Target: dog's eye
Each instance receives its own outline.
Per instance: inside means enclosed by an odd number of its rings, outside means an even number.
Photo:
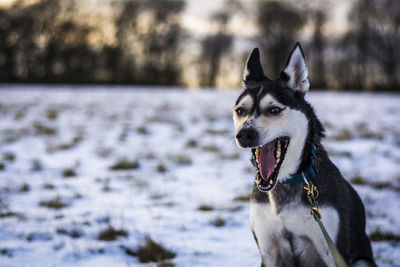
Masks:
[[[280,113],[283,109],[282,109],[278,107],[271,107],[268,111],[269,113],[275,115]]]
[[[239,116],[243,115],[244,111],[245,110],[241,107],[240,107],[236,109],[235,110],[236,114]]]

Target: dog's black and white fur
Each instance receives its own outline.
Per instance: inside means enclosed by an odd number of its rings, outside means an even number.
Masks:
[[[255,184],[252,191],[250,217],[251,227],[262,258],[262,266],[335,266],[332,255],[317,223],[310,214],[310,207],[306,197],[306,192],[303,188],[304,184],[285,184],[284,182],[292,176],[305,170],[311,163],[311,148],[315,146],[316,156],[315,168],[318,176],[311,178],[312,183],[316,186],[319,192],[318,200],[323,224],[349,266],[375,266],[370,243],[365,232],[365,212],[361,199],[353,188],[342,176],[338,169],[330,160],[321,143],[321,139],[324,135],[324,130],[312,107],[304,98],[309,86],[307,65],[301,46],[297,43],[290,55],[286,66],[277,79],[271,80],[265,76],[260,62],[259,50],[255,48],[249,57],[245,69],[243,79],[244,90],[237,100],[233,114],[236,131],[236,142],[239,147],[252,149],[253,153],[270,144],[263,157],[271,157],[268,151],[273,146],[276,152],[277,141],[286,138],[285,149],[281,152],[279,143],[279,154],[274,154],[276,163],[273,172],[268,177],[268,162],[259,164],[259,159],[253,160],[258,172],[264,173],[262,182],[273,185],[271,190],[263,191]]]

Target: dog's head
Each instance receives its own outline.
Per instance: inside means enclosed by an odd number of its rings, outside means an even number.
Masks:
[[[301,159],[303,148],[308,135],[308,126],[307,107],[311,107],[304,101],[304,96],[308,90],[309,86],[307,65],[301,46],[297,43],[291,53],[284,69],[276,80],[269,80],[264,74],[260,60],[259,50],[255,47],[247,61],[243,77],[244,90],[237,100],[234,108],[233,117],[236,130],[236,142],[239,147],[252,149],[253,154],[257,168],[258,187],[263,190],[269,190],[273,188],[278,180],[282,181],[297,172]]]

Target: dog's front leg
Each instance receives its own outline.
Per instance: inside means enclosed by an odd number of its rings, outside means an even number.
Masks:
[[[261,266],[267,267],[282,266],[297,266],[296,260],[293,256],[291,252],[291,246],[289,242],[283,238],[276,237],[271,239],[270,246],[261,252],[262,256],[262,261]]]

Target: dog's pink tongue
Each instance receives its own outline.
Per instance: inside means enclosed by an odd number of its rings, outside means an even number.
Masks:
[[[262,178],[266,181],[269,179],[274,169],[275,163],[276,162],[274,154],[275,148],[275,142],[273,141],[266,144],[260,148],[260,153],[259,157],[261,173]]]

